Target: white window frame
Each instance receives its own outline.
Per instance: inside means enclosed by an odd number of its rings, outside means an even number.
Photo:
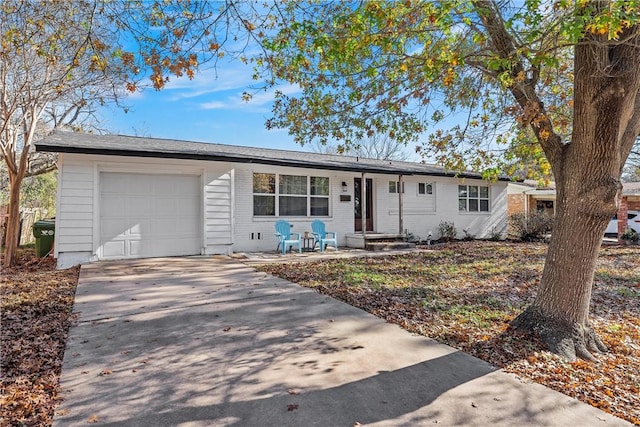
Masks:
[[[253,214],[253,217],[260,218],[289,217],[296,218],[304,218],[308,217],[315,218],[326,218],[331,216],[331,177],[312,175],[299,175],[291,173],[252,172],[252,213],[255,205],[255,196],[270,196],[274,198],[274,215],[259,215]],[[280,215],[280,196],[285,197],[298,197],[306,199],[306,215]],[[280,192],[280,176],[301,176],[306,178],[306,194],[289,194]],[[253,192],[253,181],[256,174],[266,175],[270,175],[274,177],[275,187],[273,193],[259,193]],[[312,178],[320,178],[328,180],[328,195],[321,195],[311,194],[311,182]],[[327,199],[327,215],[311,215],[311,201],[314,199]]]
[[[476,185],[464,185],[460,184],[458,187],[458,209],[460,213],[479,214],[491,213],[491,207],[490,186]],[[470,201],[477,201],[477,210],[469,210]],[[481,197],[481,188],[487,188],[487,197]],[[477,196],[471,196],[471,189],[474,186],[477,190]],[[487,210],[482,210],[481,207],[483,201],[487,201]],[[465,209],[462,209],[461,204],[463,200],[465,203]]]
[[[398,194],[399,182],[400,181],[389,181],[388,184],[388,188],[389,194]],[[405,187],[405,183],[403,181],[402,183],[402,193],[404,194]],[[393,189],[392,187],[393,185]]]
[[[431,182],[418,182],[416,188],[416,193],[418,197],[432,197],[434,194],[435,183]],[[420,193],[420,186],[423,185],[425,190],[425,192],[424,193]],[[427,191],[427,189],[429,189],[432,191]]]

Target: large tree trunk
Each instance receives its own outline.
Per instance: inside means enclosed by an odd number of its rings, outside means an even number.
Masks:
[[[513,326],[538,333],[551,351],[564,357],[569,360],[574,360],[578,357],[593,360],[593,354],[607,351],[606,347],[597,336],[589,322],[589,313],[592,285],[598,253],[605,228],[612,214],[597,214],[590,209],[589,198],[566,197],[566,184],[560,184],[557,189],[558,199],[558,210],[542,276],[536,299],[525,311],[512,322]],[[601,201],[611,206],[610,211],[614,212],[616,187],[612,185],[600,192]],[[577,186],[569,191],[576,194],[587,194],[593,191],[593,184],[589,182],[574,182]],[[587,171],[589,166],[585,164]]]
[[[556,182],[558,209],[539,289],[534,303],[512,322],[512,326],[538,332],[552,351],[572,360],[577,358],[594,359],[593,353],[606,351],[606,347],[597,337],[589,322],[589,313],[592,285],[599,248],[606,225],[617,209],[621,196],[621,170],[640,129],[640,105],[638,95],[640,88],[640,28],[634,26],[623,35],[629,38],[629,43],[610,43],[601,37],[590,35],[575,47],[574,64],[574,108],[572,140],[557,151],[545,150],[552,166]]]

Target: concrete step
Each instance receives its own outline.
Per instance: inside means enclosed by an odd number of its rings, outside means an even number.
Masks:
[[[413,243],[401,241],[391,241],[387,242],[366,242],[366,249],[372,251],[384,251],[406,249],[410,249],[415,248],[415,244]]]

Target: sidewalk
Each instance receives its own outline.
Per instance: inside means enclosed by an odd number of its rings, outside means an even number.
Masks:
[[[154,426],[351,426],[360,424],[384,426],[412,425],[595,426],[623,426],[631,424],[540,385],[524,382],[462,352],[420,336],[416,336],[353,307],[281,279],[259,272],[230,258],[192,257],[94,263],[82,267],[74,311],[81,312],[78,324],[71,329],[61,379],[64,400],[55,417],[55,426],[83,425]]]

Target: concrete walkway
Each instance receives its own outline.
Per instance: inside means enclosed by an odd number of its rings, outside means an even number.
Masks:
[[[70,331],[61,380],[63,401],[53,424],[57,426],[77,425],[168,426],[275,426],[433,425],[518,425],[594,426],[631,425],[599,410],[536,384],[526,383],[479,360],[427,338],[414,335],[355,308],[286,281],[255,271],[247,265],[228,258],[195,257],[96,263],[82,267],[74,310],[79,313],[79,321]]]

